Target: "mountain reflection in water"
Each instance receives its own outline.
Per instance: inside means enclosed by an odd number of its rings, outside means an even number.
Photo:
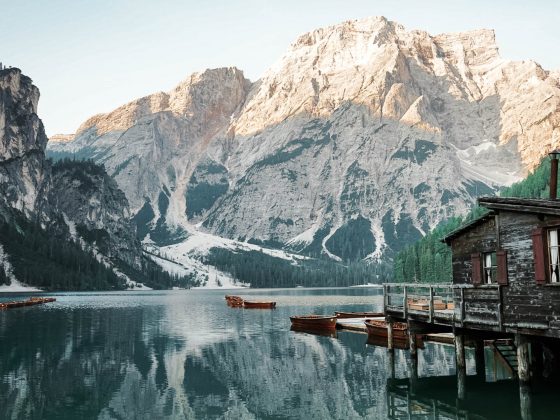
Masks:
[[[395,380],[387,379],[387,349],[366,344],[367,335],[338,331],[336,338],[290,331],[289,315],[309,313],[330,314],[337,310],[379,310],[383,302],[378,288],[350,289],[242,290],[238,294],[255,297],[271,297],[278,302],[276,310],[246,310],[227,307],[221,291],[197,291],[57,294],[57,303],[0,312],[0,418],[59,419],[63,418],[100,419],[230,418],[243,419],[290,418],[323,419],[388,418],[396,401],[418,398],[420,403],[437,401],[452,406],[456,397],[453,347],[427,343],[418,360],[418,391],[411,392],[408,386],[410,360],[406,350],[395,350]],[[519,392],[513,380],[493,383],[513,418],[519,415]],[[467,396],[485,388],[488,384],[475,382],[468,376]],[[475,374],[473,352],[467,352],[467,374]],[[468,397],[462,413],[476,412],[476,404],[470,407]],[[433,390],[433,394],[423,394],[424,389]],[[428,387],[423,384],[424,379],[431,381]]]

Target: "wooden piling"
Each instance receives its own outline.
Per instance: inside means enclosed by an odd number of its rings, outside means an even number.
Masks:
[[[465,351],[464,342],[464,336],[461,334],[456,334],[455,337],[456,362],[457,372],[462,371],[466,371]]]
[[[520,382],[525,384],[529,383],[530,379],[530,361],[529,346],[529,342],[526,336],[518,333],[516,336],[517,353],[518,369],[518,374]]]
[[[462,402],[463,401],[465,400],[466,392],[466,370],[460,369],[461,370],[457,370],[457,396],[458,400]]]
[[[411,358],[417,358],[417,350],[416,333],[412,329],[409,322],[408,329],[408,341],[410,353]]]
[[[388,378],[390,379],[394,379],[395,377],[395,367],[394,352],[392,349],[388,349],[387,354],[387,365]]]
[[[387,347],[392,353],[393,349],[393,322],[391,317],[387,317],[386,319],[387,327]]]
[[[521,383],[519,389],[520,395],[520,414],[522,420],[532,420],[532,414],[531,393],[531,389],[527,384]]]
[[[410,364],[409,390],[411,395],[415,395],[418,387],[418,358],[416,357],[412,357],[411,355]]]

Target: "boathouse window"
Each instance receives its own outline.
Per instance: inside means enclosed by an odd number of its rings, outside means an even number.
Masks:
[[[496,256],[496,252],[489,252],[483,254],[483,280],[485,284],[491,284],[496,282],[497,263]]]
[[[549,273],[551,283],[558,283],[560,279],[559,242],[559,229],[549,229],[548,232]]]
[[[535,275],[535,279],[538,284],[555,283],[560,283],[560,227],[548,228],[550,229],[538,228],[532,231],[532,237]]]

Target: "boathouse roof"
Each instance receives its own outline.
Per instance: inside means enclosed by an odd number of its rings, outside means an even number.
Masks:
[[[454,230],[441,239],[441,241],[449,245],[450,241],[456,237],[476,226],[488,220],[493,217],[493,213],[487,213],[473,220],[462,225],[458,228]]]
[[[543,214],[560,216],[560,200],[524,198],[485,197],[482,197],[478,199],[478,204],[489,209],[498,211],[503,210],[526,213]]]
[[[456,237],[486,221],[493,217],[496,212],[503,211],[507,211],[524,213],[541,214],[560,216],[560,200],[524,198],[487,197],[486,197],[481,197],[477,200],[479,205],[492,211],[463,225],[442,238],[442,242],[448,244]]]

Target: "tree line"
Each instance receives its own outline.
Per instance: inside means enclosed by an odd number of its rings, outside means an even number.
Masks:
[[[391,267],[386,264],[369,264],[363,261],[357,261],[344,264],[324,259],[309,259],[294,261],[271,256],[261,251],[232,251],[214,247],[202,262],[213,266],[220,270],[228,273],[233,277],[243,282],[250,283],[252,287],[262,288],[277,287],[294,287],[298,286],[311,287],[337,287],[359,285],[370,283],[378,284],[390,280]]]
[[[475,205],[465,217],[453,217],[441,223],[424,237],[415,243],[405,248],[395,256],[393,268],[395,282],[408,282],[429,283],[448,282],[452,281],[451,249],[446,244],[442,243],[441,239],[461,226],[484,215],[488,210]],[[545,158],[536,169],[523,180],[501,190],[500,197],[534,198],[547,198],[549,193],[549,186],[550,160]]]

